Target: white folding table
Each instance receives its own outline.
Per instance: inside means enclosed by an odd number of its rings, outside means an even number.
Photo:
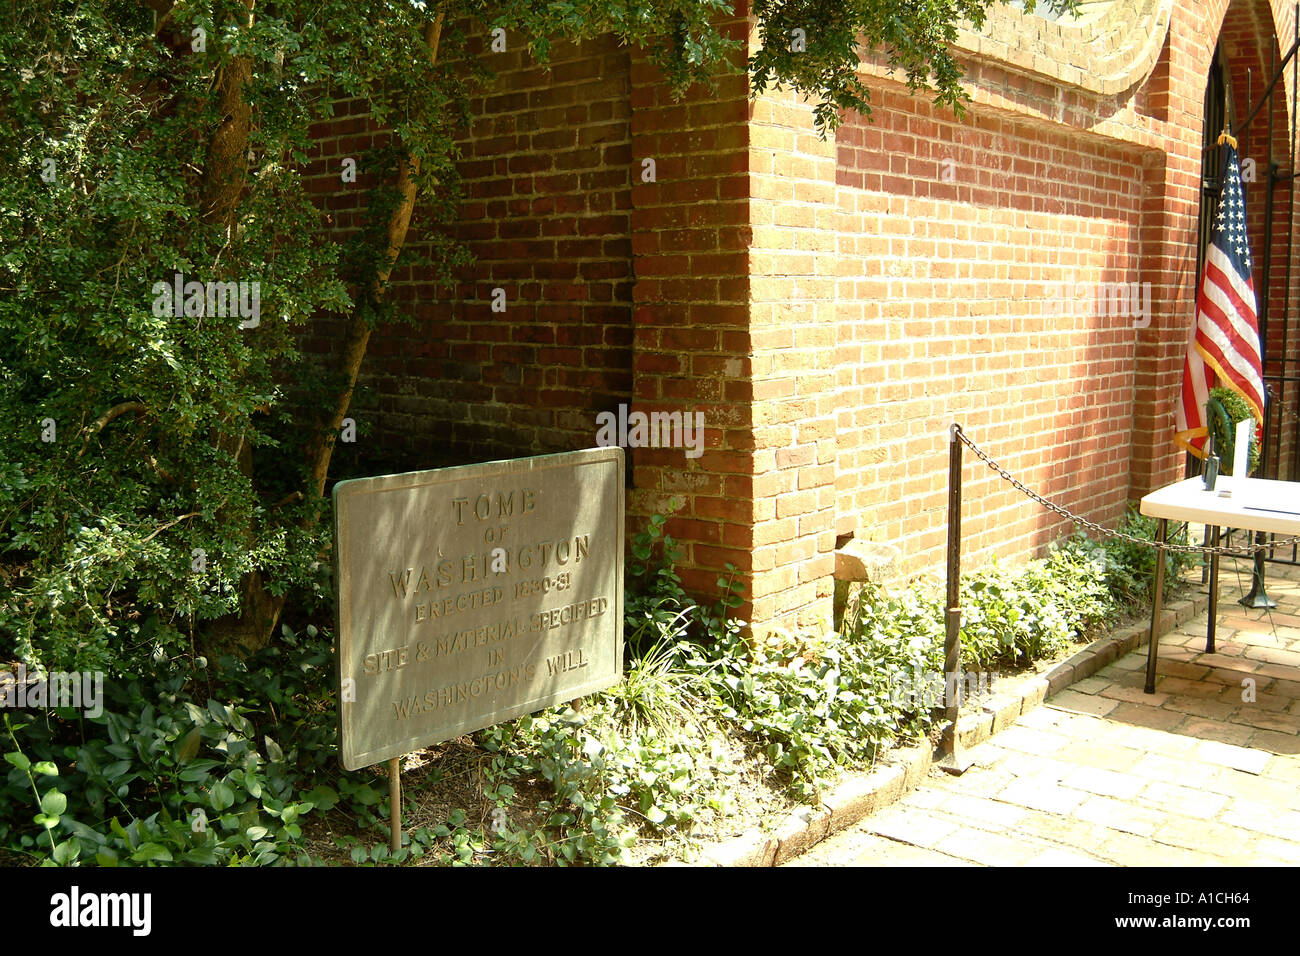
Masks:
[[[1218,545],[1220,527],[1275,533],[1288,536],[1300,535],[1300,483],[1254,478],[1236,479],[1231,476],[1220,476],[1214,491],[1206,491],[1202,477],[1193,477],[1150,493],[1141,500],[1140,510],[1143,515],[1158,519],[1157,542],[1166,542],[1169,520],[1198,522],[1213,529],[1212,543]],[[1162,608],[1165,571],[1164,555],[1162,551],[1156,560],[1151,628],[1144,693],[1154,693],[1158,644],[1157,627]],[[1217,613],[1218,575],[1218,557],[1211,557],[1209,618],[1206,652],[1214,652],[1214,625]],[[1219,493],[1231,488],[1231,497],[1225,497]]]

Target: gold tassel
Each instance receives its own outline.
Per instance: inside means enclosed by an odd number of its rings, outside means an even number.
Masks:
[[[1235,150],[1239,149],[1238,148],[1237,140],[1225,130],[1225,131],[1220,134],[1216,142],[1217,145],[1223,145],[1225,142]]]

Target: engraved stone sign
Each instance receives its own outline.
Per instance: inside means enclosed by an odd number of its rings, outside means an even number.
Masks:
[[[612,447],[340,482],[334,489],[341,762],[347,770],[358,769],[613,685],[622,676],[624,493],[624,450]]]

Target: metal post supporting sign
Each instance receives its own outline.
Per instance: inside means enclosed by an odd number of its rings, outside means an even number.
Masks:
[[[402,841],[401,802],[401,757],[394,757],[388,763],[389,788],[390,792],[390,848],[395,853],[401,849]]]
[[[945,607],[945,679],[946,723],[942,744],[943,756],[937,765],[949,773],[960,774],[970,767],[973,761],[959,752],[957,727],[963,683],[960,668],[960,579],[962,444],[958,437],[960,425],[953,423],[949,429],[949,486],[947,540],[947,581]]]

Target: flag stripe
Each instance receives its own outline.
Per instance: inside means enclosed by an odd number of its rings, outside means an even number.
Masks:
[[[1239,340],[1233,333],[1226,334],[1221,326],[1209,325],[1203,322],[1196,339],[1198,347],[1213,356],[1221,371],[1231,369],[1235,378],[1254,381],[1256,377],[1255,369],[1258,368],[1258,357],[1245,353],[1239,344]]]
[[[1224,358],[1226,363],[1241,370],[1244,375],[1258,363],[1258,357],[1254,352],[1242,339],[1236,330],[1227,325],[1226,319],[1221,320],[1217,308],[1210,307],[1200,310],[1196,340],[1198,344],[1211,349]]]
[[[1198,304],[1198,310],[1211,312],[1213,320],[1212,326],[1221,329],[1234,339],[1234,347],[1240,350],[1243,354],[1258,358],[1258,330],[1253,318],[1253,290],[1247,290],[1252,302],[1244,301],[1220,278],[1222,274],[1212,266],[1207,266],[1207,283]],[[1243,312],[1251,316],[1250,321],[1244,317]]]
[[[1242,397],[1247,403],[1257,418],[1262,418],[1262,402],[1253,382],[1236,374],[1232,368],[1223,364],[1211,353],[1201,350],[1202,355],[1208,365],[1212,367],[1217,378],[1221,380],[1220,384],[1230,388]]]
[[[1185,362],[1183,392],[1183,404],[1178,407],[1179,425],[1179,430],[1183,431],[1188,429],[1190,423],[1186,419],[1186,407],[1203,408],[1208,394],[1204,365],[1198,353],[1193,350],[1192,354],[1197,360],[1195,370],[1192,366],[1191,355]]]
[[[1253,280],[1248,276],[1244,277],[1235,270],[1231,257],[1217,245],[1213,245],[1207,252],[1206,261],[1208,266],[1212,264],[1214,268],[1214,274],[1219,281],[1226,281],[1237,299],[1241,304],[1250,303],[1249,311],[1253,325],[1255,294],[1253,287]]]

